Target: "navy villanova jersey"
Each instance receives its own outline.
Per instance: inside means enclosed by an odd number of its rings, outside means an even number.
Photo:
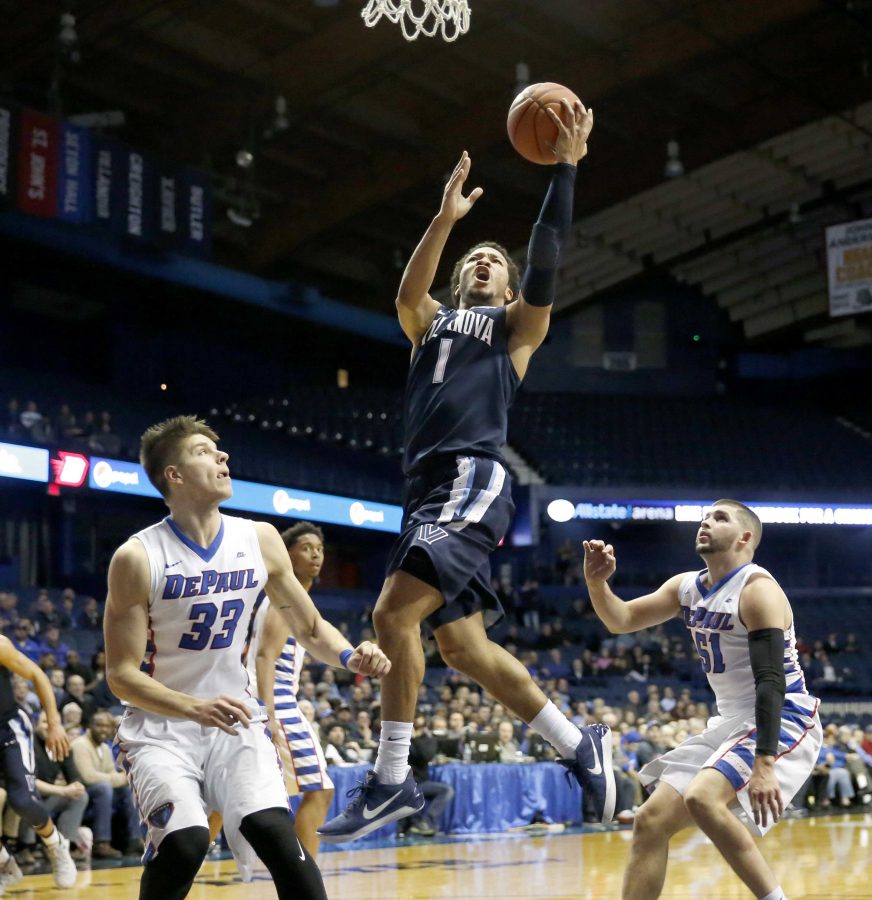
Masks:
[[[459,310],[441,306],[418,347],[410,366],[404,402],[405,451],[403,469],[408,474],[436,457],[467,455],[502,460],[501,449],[506,441],[508,411],[520,382],[507,351],[506,307],[481,307]]]

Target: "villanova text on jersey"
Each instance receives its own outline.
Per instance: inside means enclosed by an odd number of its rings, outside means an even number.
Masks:
[[[508,354],[506,308],[485,306],[462,310],[440,307],[416,349],[409,370],[404,403],[405,453],[403,467],[406,474],[437,457],[464,455],[486,457],[502,462],[501,450],[506,441],[508,411],[520,381]]]

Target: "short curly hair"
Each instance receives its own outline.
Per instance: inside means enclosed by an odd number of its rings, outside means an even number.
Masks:
[[[502,254],[506,261],[509,278],[509,286],[515,299],[519,296],[521,276],[519,268],[510,255],[507,249],[499,243],[492,241],[482,241],[473,246],[456,261],[452,274],[450,284],[450,294],[449,301],[451,306],[457,306],[458,301],[456,295],[456,291],[459,285],[460,272],[464,264],[470,255],[477,250],[484,247],[495,249]]]

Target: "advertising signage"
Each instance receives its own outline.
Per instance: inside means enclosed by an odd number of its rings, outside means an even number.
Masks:
[[[358,527],[394,533],[399,533],[402,514],[401,506],[373,502],[366,500],[304,491],[285,486],[264,484],[233,478],[233,496],[222,505],[228,508],[263,514],[283,516],[351,527]],[[142,466],[136,463],[91,456],[88,483],[91,489],[159,498],[159,494],[149,482]]]

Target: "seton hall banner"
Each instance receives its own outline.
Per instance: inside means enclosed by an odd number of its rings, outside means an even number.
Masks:
[[[168,166],[151,156],[117,140],[99,137],[87,129],[0,100],[0,209],[15,207],[27,215],[64,220],[74,225],[97,227],[126,241],[201,257],[209,256],[211,248],[211,186],[207,173],[194,169]]]

